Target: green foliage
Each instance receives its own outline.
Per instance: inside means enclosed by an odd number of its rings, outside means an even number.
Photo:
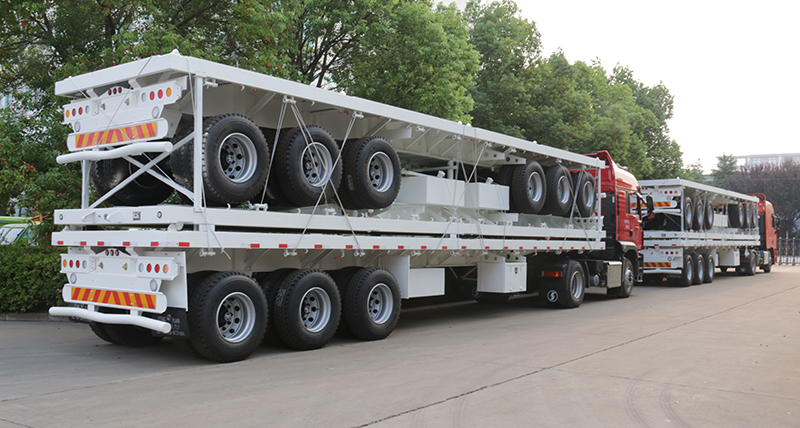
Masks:
[[[61,298],[61,289],[66,281],[65,275],[59,272],[60,254],[47,248],[18,245],[0,247],[0,312],[19,312],[44,311],[49,307],[64,302]]]
[[[699,159],[694,163],[690,164],[679,173],[679,178],[691,181],[702,183],[706,181],[702,164]]]
[[[590,65],[579,61],[571,64],[560,50],[547,58],[540,58],[540,36],[534,24],[521,18],[516,4],[508,0],[485,3],[469,1],[465,13],[471,25],[470,41],[481,54],[481,66],[472,95],[475,101],[473,125],[579,153],[589,153],[607,149],[617,162],[628,167],[639,178],[672,178],[680,174],[682,164],[680,148],[668,135],[667,120],[672,117],[673,98],[662,84],[650,88],[635,80],[631,70],[617,65],[609,76],[598,60]]]
[[[737,164],[734,156],[723,153],[722,155],[717,157],[717,168],[712,171],[711,175],[715,186],[723,186],[727,180],[736,174],[737,170]]]
[[[466,26],[456,6],[440,6],[434,9],[429,1],[402,2],[389,12],[383,26],[377,26],[363,38],[362,43],[353,51],[349,61],[343,63],[333,76],[337,86],[349,94],[453,120],[469,122],[473,102],[467,91],[473,84],[473,75],[478,69],[478,54],[468,43]]]

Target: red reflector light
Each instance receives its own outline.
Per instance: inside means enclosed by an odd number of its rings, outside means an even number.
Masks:
[[[76,109],[73,108],[72,113],[73,116],[77,115],[76,114]]]
[[[542,273],[542,277],[555,278],[559,278],[563,277],[563,272],[559,271],[543,271]]]
[[[151,91],[150,96],[150,100],[154,100],[155,98],[155,93]]]
[[[152,269],[152,265],[150,264],[148,264],[146,268],[146,269],[148,273],[151,272]]]
[[[80,114],[83,114],[83,109],[81,106],[78,110],[79,115]]]
[[[72,268],[73,266],[73,262],[71,259],[69,262],[69,267]]]
[[[159,273],[160,269],[160,265],[156,264],[155,267],[155,273]]]
[[[163,97],[163,90],[159,90],[158,93],[158,97],[159,99]]]

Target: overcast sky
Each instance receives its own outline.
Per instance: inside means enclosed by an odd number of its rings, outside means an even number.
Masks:
[[[681,145],[685,166],[700,160],[707,173],[716,166],[716,157],[724,153],[736,155],[786,153],[800,153],[800,138],[797,125],[800,112],[800,1],[792,0],[727,1],[711,0],[682,0],[660,1],[634,0],[517,0],[524,17],[535,22],[541,36],[545,57],[561,47],[571,63],[599,58],[609,72],[616,64],[630,67],[636,79],[651,87],[662,81],[674,97],[674,116],[668,123],[671,137]]]

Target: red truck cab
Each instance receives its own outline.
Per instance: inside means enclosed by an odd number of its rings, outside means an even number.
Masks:
[[[643,265],[641,256],[639,252],[643,247],[643,220],[652,210],[652,199],[645,201],[640,192],[637,178],[631,173],[614,162],[609,152],[604,150],[587,156],[603,160],[607,166],[599,171],[600,191],[603,198],[600,205],[603,218],[603,227],[606,232],[606,248],[603,253],[594,255],[608,260],[619,259],[623,257],[629,258],[633,262],[637,280],[641,282],[643,275]],[[598,170],[591,171],[597,178]]]
[[[768,272],[775,259],[775,255],[777,251],[777,233],[780,228],[780,219],[775,213],[772,203],[767,200],[765,195],[761,193],[753,193],[752,196],[756,196],[759,200],[757,205],[758,213],[758,226],[761,242],[759,249],[763,252],[761,258],[761,268]]]

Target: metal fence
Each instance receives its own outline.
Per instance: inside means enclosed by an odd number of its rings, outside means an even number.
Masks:
[[[790,238],[778,238],[776,261],[777,265],[800,265],[800,239],[796,238]]]

